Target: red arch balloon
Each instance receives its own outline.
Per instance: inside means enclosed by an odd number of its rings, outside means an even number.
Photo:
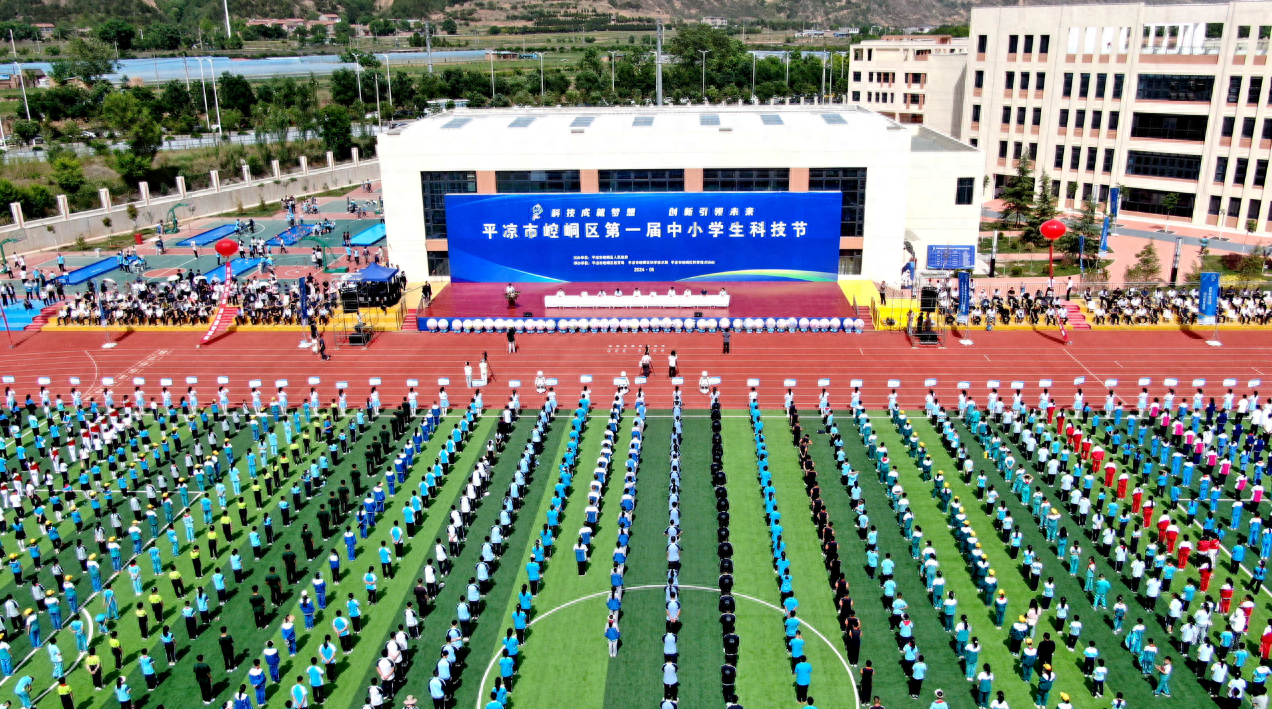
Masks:
[[[229,258],[238,253],[239,246],[236,241],[227,238],[219,240],[215,245],[215,251],[224,258]]]
[[[1059,239],[1066,233],[1067,229],[1066,225],[1062,221],[1055,219],[1050,219],[1042,224],[1039,228],[1042,235],[1049,240],[1054,241]]]

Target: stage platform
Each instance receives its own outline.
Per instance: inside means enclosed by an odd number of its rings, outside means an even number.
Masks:
[[[860,303],[860,314],[836,282],[795,283],[777,282],[715,282],[707,284],[664,282],[618,283],[612,282],[563,284],[547,283],[514,283],[520,294],[516,308],[508,309],[504,295],[507,283],[450,283],[437,296],[429,307],[419,314],[426,317],[467,318],[483,317],[546,317],[567,318],[618,317],[694,317],[697,312],[708,318],[765,317],[859,317],[869,321],[869,303]],[[614,292],[617,287],[630,295],[637,287],[643,292],[654,290],[664,293],[671,287],[682,293],[687,287],[699,294],[705,285],[708,293],[717,293],[722,286],[731,296],[729,308],[602,308],[544,308],[544,296],[563,290],[568,294]]]

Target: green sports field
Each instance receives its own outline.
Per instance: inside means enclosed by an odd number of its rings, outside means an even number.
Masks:
[[[91,620],[105,609],[71,550],[78,536],[93,550],[91,511],[81,535],[67,518],[58,526],[65,545],[59,559],[73,578],[91,643],[105,660],[108,685],[118,678],[104,640],[116,631],[135,708],[198,706],[193,670],[198,654],[212,667],[218,704],[229,702],[269,640],[284,649],[280,627],[286,615],[297,616],[297,655],[282,654],[281,683],[268,682],[268,705],[280,706],[332,627],[333,614],[351,593],[362,602],[363,625],[350,654],[340,656],[326,687],[325,706],[362,707],[385,641],[402,622],[406,604],[475,462],[495,430],[495,411],[473,422],[472,433],[387,578],[380,578],[378,604],[369,605],[360,578],[366,566],[379,567],[376,551],[441,449],[441,435],[424,444],[407,478],[349,562],[338,534],[319,544],[319,553],[305,561],[301,541],[305,524],[316,533],[318,507],[363,458],[375,435],[363,434],[283,528],[276,495],[260,510],[246,493],[248,526],[272,514],[278,537],[255,561],[231,495],[232,534],[210,559],[198,492],[191,491],[198,537],[192,545],[181,530],[180,553],[174,560],[162,531],[157,542],[166,568],[175,562],[190,589],[202,585],[212,597],[212,621],[194,639],[187,637],[178,599],[167,579],[154,577],[147,551],[138,557],[147,591],[157,589],[178,648],[176,665],[168,667],[155,625],[144,638],[130,610],[138,600],[125,573],[113,582],[122,618],[102,625]],[[618,535],[618,491],[612,483],[605,497],[589,563],[580,575],[570,551],[583,520],[587,472],[601,450],[606,410],[593,408],[579,440],[579,471],[562,512],[555,554],[546,565],[508,701],[518,709],[658,707],[660,703],[669,466],[670,411],[648,411],[620,623],[624,640],[616,657],[609,658],[604,637],[611,553]],[[929,593],[856,422],[841,411],[837,421],[846,460],[859,474],[859,497],[877,531],[878,552],[895,560],[897,589],[907,600],[917,642],[929,669],[918,701],[911,701],[887,602],[878,582],[866,574],[866,545],[855,532],[854,493],[840,481],[832,439],[810,409],[802,418],[828,519],[837,531],[842,567],[863,629],[859,664],[875,667],[872,691],[887,706],[926,706],[938,687],[956,709],[976,707],[974,688]],[[940,502],[887,413],[874,411],[868,418],[909,501],[914,523],[934,549],[944,578],[982,647],[977,663],[991,664],[994,688],[1012,708],[1038,703],[1038,673],[1021,680],[1020,660],[1008,650],[1008,627],[1036,596],[1007,543],[993,528],[992,510],[955,471],[956,463],[942,444],[941,428],[915,411],[910,420],[936,471],[943,470],[1009,601],[1005,627],[997,627]],[[730,513],[740,654],[736,692],[744,707],[797,707],[758,469],[752,422],[745,411],[724,411],[721,429]],[[853,709],[871,698],[857,695],[861,667],[851,667],[796,445],[781,410],[762,412],[775,496],[813,677],[811,693],[820,709]],[[1158,672],[1143,675],[1107,610],[1093,611],[1083,575],[1071,575],[1019,496],[1002,497],[1055,586],[1084,624],[1077,653],[1058,647],[1053,664],[1057,679],[1045,705],[1055,707],[1066,692],[1076,707],[1106,707],[1120,691],[1131,705],[1202,706],[1212,701],[1194,673],[1177,660],[1169,697],[1153,698]],[[706,410],[684,413],[682,472],[683,615],[679,638],[679,707],[723,706],[719,675],[724,658],[717,605],[716,500],[710,477],[711,422]],[[538,461],[462,655],[451,706],[484,708],[498,672],[496,663],[537,536],[552,503],[557,468],[568,450],[569,413],[562,410],[547,431]],[[498,520],[500,492],[508,488],[535,422],[529,410],[515,424],[491,475],[490,494],[475,508],[471,531],[439,596],[422,613],[422,637],[411,641],[396,707],[410,694],[428,707],[428,681],[480,550],[480,536]],[[306,582],[285,588],[282,605],[267,604],[268,628],[256,629],[248,598],[252,584],[262,586],[270,565],[281,569],[286,544],[300,553],[300,577],[327,574],[330,605],[308,632],[300,621],[299,592]],[[0,682],[0,698],[14,700],[19,677],[32,677],[31,696],[45,706],[58,701],[50,653],[22,636],[7,638],[16,669]],[[62,650],[74,709],[119,705],[110,690],[94,691],[69,630],[51,637]],[[1112,581],[1108,604],[1121,594],[1130,606],[1127,629],[1141,616],[1164,656],[1177,654],[1161,622],[1165,599],[1151,612],[1141,608],[1123,575],[1097,554],[1097,569]],[[208,578],[213,568],[226,567],[229,547],[241,550],[248,577],[219,605]],[[980,439],[961,420],[950,423],[989,482],[1005,493],[1010,486],[980,447]],[[1110,673],[1105,697],[1092,697],[1093,683],[1083,674],[1081,648],[1093,640]],[[1259,592],[1251,618],[1246,679],[1258,661],[1258,638],[1272,614],[1268,592]],[[147,692],[138,659],[144,647],[158,662],[158,688]],[[1056,621],[1055,604],[1038,622],[1035,643],[1048,631],[1059,641],[1069,629]],[[0,577],[0,598],[12,593],[23,607],[32,606],[30,588]],[[234,637],[234,669],[224,671],[218,637],[221,625]],[[246,426],[229,439],[240,462],[254,442]],[[1247,566],[1218,570],[1211,595],[1229,574],[1240,584],[1250,580]],[[335,547],[344,561],[340,579],[331,579],[325,555]],[[1071,531],[1080,528],[1053,490],[1044,490]],[[195,543],[203,549],[204,578],[195,578],[190,552]],[[1175,575],[1172,591],[1198,578],[1195,563]],[[288,489],[321,448],[316,445],[282,486]],[[1181,507],[1167,511],[1196,539]],[[11,530],[0,536],[6,554],[18,550]],[[623,441],[635,414],[628,409],[618,427]],[[1094,545],[1074,532],[1083,549],[1083,572]],[[454,410],[438,426],[445,433],[460,419]],[[9,439],[5,453],[12,469],[17,443]],[[41,543],[46,563],[54,554],[47,538]],[[39,611],[46,644],[51,622]],[[20,555],[26,575],[35,571],[27,555]],[[53,589],[47,564],[38,578]],[[214,504],[215,529],[220,530],[221,506]],[[151,531],[140,523],[149,550]],[[1242,532],[1226,539],[1225,552]],[[1018,460],[1025,454],[1008,441]]]

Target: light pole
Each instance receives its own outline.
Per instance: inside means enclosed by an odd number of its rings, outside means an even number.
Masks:
[[[209,65],[209,74],[212,75],[213,81],[214,103],[218,122],[217,127],[218,136],[223,136],[224,132],[219,104],[219,97],[213,65],[213,58],[202,58],[201,61],[207,61]]]
[[[363,103],[361,76],[361,66],[360,61],[357,55],[355,55],[355,71],[357,82],[358,93],[359,99],[359,103]]]
[[[544,63],[544,52],[539,52],[540,56],[540,67],[541,99],[545,94],[545,86]]]
[[[706,55],[712,50],[698,50],[702,55],[702,95],[705,101],[706,97],[705,90],[705,82],[706,60]]]
[[[373,73],[374,78],[377,109],[377,126],[382,128],[382,120],[378,77],[378,73]]]
[[[608,52],[611,58],[610,64],[611,70],[611,93],[615,93],[615,72],[616,68],[615,61],[615,56],[616,52],[612,50]]]
[[[488,56],[490,64],[491,83],[492,93],[491,100],[494,101],[496,90],[495,74],[494,70],[493,57],[494,57],[493,50],[488,50]]]
[[[18,74],[20,83],[27,120],[31,121],[31,116],[25,88],[25,83],[22,71],[17,62],[16,46],[14,39],[13,31],[9,30],[11,45],[14,57],[14,71]]]
[[[756,54],[752,52],[752,99],[754,102],[756,95]]]
[[[209,105],[206,99],[206,81],[204,76],[202,58],[196,58],[199,69],[205,117],[209,131],[211,129]]]
[[[393,107],[392,89],[391,84],[390,58],[388,53],[382,53],[377,56],[384,56],[385,60],[386,76],[387,80],[388,98],[391,108]]]
[[[425,35],[428,70],[428,74],[433,74],[433,66],[431,50],[431,25],[427,20],[425,23]]]
[[[225,23],[227,35],[227,50],[228,48],[229,41],[232,36],[232,32],[230,22],[230,18],[228,10],[228,0],[223,0],[223,6]]]

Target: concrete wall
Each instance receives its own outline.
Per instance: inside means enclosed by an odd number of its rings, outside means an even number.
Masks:
[[[219,181],[214,179],[212,188],[181,194],[180,190],[164,197],[151,197],[146,205],[147,190],[142,186],[142,200],[131,203],[137,206],[138,216],[135,224],[127,215],[127,203],[113,204],[109,207],[34,220],[20,220],[0,228],[0,239],[11,237],[23,238],[19,248],[23,252],[52,249],[73,243],[81,236],[90,241],[119,233],[128,233],[141,228],[153,227],[166,217],[170,208],[180,203],[190,205],[177,210],[178,221],[183,224],[193,219],[257,206],[262,201],[277,201],[286,195],[300,196],[359,184],[364,181],[379,179],[379,161],[355,159],[348,162],[309,166],[308,172],[302,170],[244,182],[240,173],[235,183],[217,185]],[[58,205],[64,208],[65,202],[59,194]],[[103,220],[108,218],[112,225],[108,228]],[[191,235],[183,231],[181,238]],[[8,253],[18,252],[11,248]]]

